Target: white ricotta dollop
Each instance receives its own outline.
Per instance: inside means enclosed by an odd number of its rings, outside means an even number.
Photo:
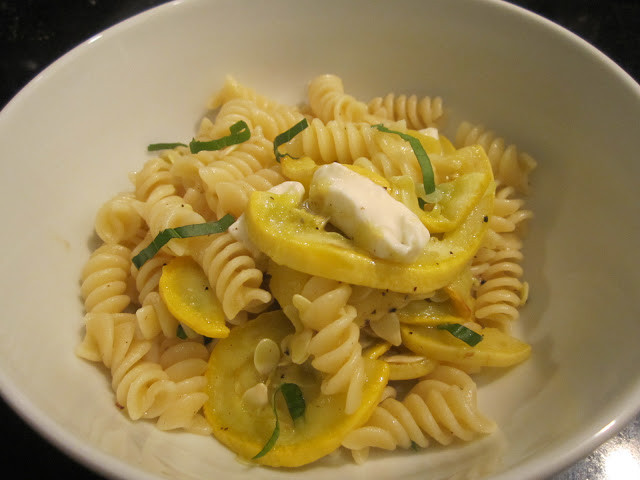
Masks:
[[[371,180],[338,163],[332,163],[319,167],[314,173],[309,192],[309,205],[317,212],[329,218],[329,222],[338,228],[359,246],[378,258],[407,263],[414,261],[423,250],[430,237],[429,231],[412,211],[402,203],[389,195],[382,186],[378,185]]]

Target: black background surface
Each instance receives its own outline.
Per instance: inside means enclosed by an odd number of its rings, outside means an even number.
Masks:
[[[97,33],[128,17],[165,2],[161,0],[0,0],[0,109],[32,78],[62,55]],[[640,1],[552,0],[521,0],[512,2],[550,19],[582,37],[610,57],[639,82],[640,76]],[[5,443],[0,455],[5,473],[15,478],[83,478],[91,480],[101,478],[67,457],[40,437],[0,399],[0,414],[2,438]],[[637,444],[640,433],[640,415],[617,436],[588,457],[556,476],[555,480],[601,479],[601,471],[597,464],[609,445],[633,441]]]

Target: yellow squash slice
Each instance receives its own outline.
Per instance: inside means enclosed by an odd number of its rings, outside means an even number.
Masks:
[[[250,239],[262,251],[277,263],[311,275],[316,275],[348,283],[403,293],[427,293],[443,287],[452,282],[466,266],[478,249],[487,227],[487,219],[493,207],[494,189],[491,183],[481,199],[457,228],[438,237],[432,236],[420,256],[413,263],[400,263],[374,257],[368,252],[355,246],[353,242],[339,233],[325,230],[326,218],[312,213],[299,204],[295,195],[256,191],[252,193],[245,214],[245,218]]]
[[[159,292],[164,302],[171,313],[177,320],[202,335],[212,338],[225,338],[229,333],[229,329],[226,325],[225,318],[220,302],[211,287],[206,275],[200,266],[190,257],[176,257],[163,267],[162,273],[159,283]]]
[[[520,363],[529,357],[531,350],[530,345],[495,328],[483,328],[480,332],[484,339],[472,347],[448,332],[431,326],[401,324],[401,331],[403,344],[414,353],[439,361],[470,368],[489,367],[508,367]]]
[[[379,359],[386,362],[389,366],[389,381],[418,379],[428,374],[436,368],[438,364],[436,361],[420,356],[409,357],[408,355],[386,355],[391,349],[391,344],[387,342],[381,342],[366,349],[363,353],[364,357],[372,359]]]
[[[257,463],[277,467],[297,467],[313,462],[337,449],[346,434],[366,422],[377,404],[388,379],[388,367],[384,362],[365,358],[365,367],[367,379],[364,387],[361,406],[351,415],[344,414],[345,394],[328,396],[320,393],[321,375],[307,364],[299,365],[289,363],[277,366],[267,377],[258,373],[254,365],[254,352],[258,343],[266,338],[280,345],[281,340],[293,331],[293,327],[281,310],[262,314],[258,318],[233,329],[230,335],[217,343],[212,352],[207,373],[207,391],[209,398],[204,407],[205,414],[217,438],[244,459],[252,459],[263,447],[271,436],[275,426],[275,418],[272,404],[274,391],[283,383],[295,383],[302,391],[306,406],[304,417],[293,422],[280,395],[275,396],[281,432],[275,446],[265,455],[253,461]],[[259,383],[267,384],[269,403],[259,406],[245,401],[243,396],[246,391]]]

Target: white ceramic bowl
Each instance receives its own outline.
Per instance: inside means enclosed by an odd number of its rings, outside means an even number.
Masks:
[[[98,368],[78,359],[73,352],[82,335],[82,305],[79,296],[79,273],[89,254],[95,210],[114,193],[128,187],[127,173],[141,167],[147,143],[159,139],[190,138],[207,99],[228,73],[280,101],[294,103],[304,99],[306,82],[319,73],[335,73],[343,77],[347,92],[364,99],[390,91],[441,95],[452,110],[451,125],[462,119],[485,123],[535,157],[540,164],[533,177],[535,192],[529,204],[536,214],[527,239],[525,268],[532,295],[519,323],[521,334],[534,346],[531,360],[480,387],[480,405],[499,422],[503,434],[448,453],[433,451],[375,456],[362,466],[327,460],[302,470],[310,480],[338,475],[348,478],[440,478],[446,473],[501,459],[494,478],[541,479],[585,455],[630,420],[640,407],[640,357],[639,266],[640,210],[638,206],[640,87],[609,59],[573,35],[551,23],[511,5],[489,0],[408,1],[384,2],[330,0],[325,2],[194,0],[163,5],[96,36],[55,63],[24,89],[0,114],[0,143],[3,147],[1,202],[3,227],[0,285],[3,319],[0,323],[0,388],[5,399],[45,437],[79,461],[109,477],[133,479],[174,478],[279,478],[301,474],[244,466],[212,438],[180,433],[163,433],[146,423],[130,423],[116,408],[106,375]]]

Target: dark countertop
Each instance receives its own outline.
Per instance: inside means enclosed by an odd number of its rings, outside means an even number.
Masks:
[[[4,107],[15,94],[38,73],[62,55],[95,34],[122,20],[166,1],[161,0],[1,0],[0,6],[0,108]],[[524,7],[554,21],[582,37],[606,54],[640,82],[640,0],[617,1],[571,0],[519,0],[510,2]],[[4,440],[11,446],[4,446],[1,457],[6,468],[17,466],[17,478],[69,478],[102,479],[67,457],[45,441],[15,414],[0,397],[0,415]],[[622,480],[640,477],[640,415],[623,430],[586,458],[553,477],[553,480]],[[626,468],[623,473],[615,468],[614,458],[619,460],[617,466]]]

